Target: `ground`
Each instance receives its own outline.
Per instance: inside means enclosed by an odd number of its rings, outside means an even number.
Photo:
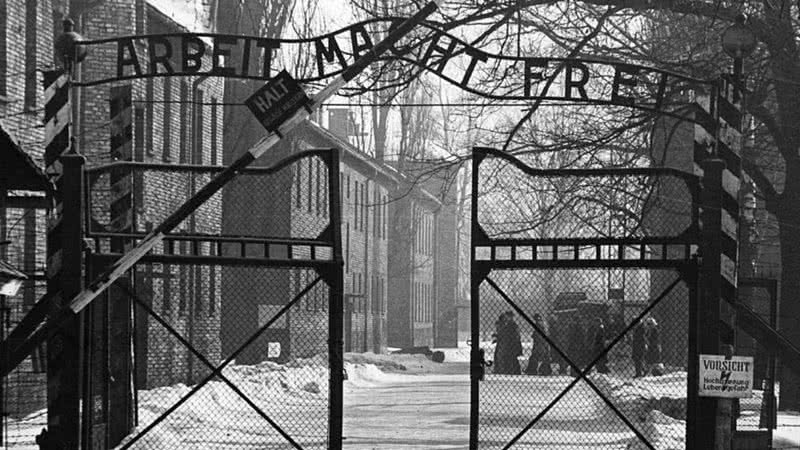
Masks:
[[[466,449],[469,433],[470,393],[468,371],[468,349],[447,349],[445,364],[435,363],[420,355],[346,354],[347,379],[344,392],[344,449]],[[247,449],[290,448],[282,436],[222,382],[212,381],[133,446],[137,449],[181,448],[196,449],[242,448]],[[224,373],[303,448],[325,448],[327,411],[326,359],[319,357],[283,365],[265,363],[255,366],[234,366]],[[634,434],[585,382],[580,382],[522,435],[514,448],[581,449],[630,449],[643,448]],[[668,415],[679,415],[685,389],[685,378],[682,373],[632,380],[594,374],[591,380],[612,402],[659,449],[683,448],[684,422]],[[480,448],[501,448],[512,439],[574,379],[567,376],[534,377],[489,374],[481,385]],[[182,385],[139,392],[139,414],[142,428],[193,388]],[[33,438],[43,427],[44,412],[8,422],[9,449],[36,449]],[[800,448],[800,415],[781,413],[774,448]],[[759,400],[744,401],[739,426],[757,427]],[[667,413],[652,412],[653,404]]]

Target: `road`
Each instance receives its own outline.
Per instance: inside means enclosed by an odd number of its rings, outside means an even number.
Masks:
[[[349,450],[380,449],[463,449],[468,447],[469,427],[469,381],[467,364],[446,364],[434,374],[395,375],[368,387],[352,387],[345,390],[344,447]],[[568,393],[527,432],[520,439],[517,448],[580,449],[624,449],[635,435],[585,384],[580,383]],[[489,376],[481,385],[480,448],[502,448],[509,442],[573,380],[568,377]]]

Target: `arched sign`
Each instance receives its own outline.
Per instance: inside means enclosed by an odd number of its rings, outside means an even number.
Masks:
[[[400,46],[395,46],[385,59],[403,60],[432,72],[448,82],[478,97],[496,100],[537,100],[616,105],[660,112],[669,114],[690,102],[692,92],[708,90],[714,83],[654,68],[600,59],[572,59],[531,56],[511,56],[490,54],[430,25],[426,25],[425,31]],[[183,33],[131,36],[81,42],[89,53],[116,54],[116,71],[105,73],[93,71],[94,78],[85,78],[74,85],[89,86],[119,80],[166,76],[192,76],[201,75],[266,80],[283,69],[288,70],[301,83],[316,82],[339,74],[378,40],[367,29],[390,29],[402,19],[393,18],[360,22],[322,36],[305,39],[271,39],[253,36]],[[285,63],[299,57],[313,63],[308,73],[299,73]]]

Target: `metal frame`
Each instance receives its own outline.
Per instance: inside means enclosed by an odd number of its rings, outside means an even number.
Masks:
[[[691,442],[698,430],[692,425],[698,392],[690,387],[696,385],[697,370],[692,361],[696,360],[698,304],[697,275],[699,264],[694,251],[700,247],[699,222],[700,183],[696,176],[670,168],[559,170],[541,170],[532,168],[509,154],[490,148],[474,148],[472,159],[472,228],[470,252],[471,276],[471,342],[480,343],[480,286],[484,281],[497,291],[501,296],[573,369],[581,372],[560,394],[502,448],[510,448],[579,381],[583,380],[649,448],[653,448],[633,425],[600,391],[586,376],[598,361],[641,319],[651,310],[681,281],[685,281],[689,289],[689,352],[687,390],[687,442]],[[692,197],[692,214],[690,227],[676,237],[547,239],[495,239],[488,236],[479,223],[480,165],[487,157],[502,158],[530,177],[589,176],[614,175],[618,176],[669,175],[684,180]],[[582,371],[489,276],[496,269],[554,269],[558,268],[631,268],[674,269],[680,276],[649,304],[647,308],[617,336]],[[484,371],[479,344],[471,347],[471,377],[470,449],[477,449],[480,443],[478,434],[480,399],[480,385]],[[624,259],[623,252],[618,252],[619,259],[602,259],[600,247],[611,245],[619,248],[635,246],[640,249],[638,259]],[[654,246],[681,246],[684,250],[682,257],[668,259],[666,250],[661,252],[662,259],[645,259],[645,249]],[[579,248],[596,247],[593,259],[578,259]],[[573,259],[558,259],[556,248],[572,248]],[[511,258],[496,259],[497,247],[511,247]],[[553,259],[537,259],[538,248],[553,249]],[[530,259],[518,259],[517,247],[529,248],[533,252]],[[477,250],[489,248],[489,258],[477,258]]]
[[[330,449],[340,449],[342,440],[342,415],[344,370],[342,349],[343,341],[342,321],[343,301],[343,264],[340,233],[341,221],[339,190],[339,151],[335,149],[303,151],[292,155],[267,168],[254,168],[242,170],[244,174],[271,174],[308,158],[319,157],[325,164],[329,173],[327,186],[329,223],[316,239],[264,238],[241,236],[196,234],[169,234],[163,241],[169,249],[176,242],[191,242],[192,255],[177,255],[167,251],[160,254],[150,253],[141,258],[140,263],[166,263],[188,265],[198,265],[310,268],[316,271],[318,276],[306,286],[220,364],[214,365],[170,324],[135,293],[135,281],[120,278],[116,284],[126,295],[187,348],[210,372],[178,401],[126,443],[122,448],[129,448],[210,381],[217,377],[226,384],[294,448],[301,449],[300,445],[267,414],[247,397],[238,387],[222,374],[222,370],[234,360],[246,347],[260,336],[293,305],[322,280],[330,286],[328,321],[329,334],[328,355],[330,373],[328,407],[328,436]],[[125,167],[144,169],[157,169],[172,172],[197,172],[212,173],[221,172],[225,168],[188,165],[168,165],[125,162],[106,165],[87,170],[87,178]],[[136,243],[146,237],[145,233],[115,233],[94,229],[88,206],[84,218],[87,231],[84,236],[90,242],[94,242],[94,248],[101,248],[102,242],[118,239]],[[93,272],[97,273],[114,264],[124,254],[96,252],[88,255],[88,262]],[[245,256],[245,247],[254,244],[262,246],[263,251],[260,257]],[[280,258],[270,254],[270,247],[274,245],[285,247],[290,258]],[[217,251],[216,256],[199,254],[200,243],[210,243]],[[222,247],[230,244],[239,252],[234,256],[220,256]],[[303,258],[293,252],[295,246],[310,250]],[[90,206],[91,196],[90,189],[86,189],[83,201]],[[320,257],[319,248],[328,250],[329,257]],[[84,374],[90,373],[88,358],[84,363]]]

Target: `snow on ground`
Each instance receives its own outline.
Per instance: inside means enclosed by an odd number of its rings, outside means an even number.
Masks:
[[[347,377],[344,387],[344,446],[348,449],[465,449],[469,433],[469,348],[445,349],[445,364],[436,363],[421,355],[390,355],[347,353],[344,358]],[[285,439],[222,381],[211,381],[131,447],[144,449],[177,448],[183,449],[264,448],[285,448]],[[326,448],[328,383],[327,358],[320,356],[281,364],[268,362],[249,366],[232,366],[224,370],[224,375],[304,448]],[[614,448],[635,450],[642,447],[632,432],[584,382],[580,382],[519,439],[520,448]],[[686,380],[683,371],[660,376],[631,379],[594,374],[590,378],[658,449],[683,449]],[[502,447],[574,379],[567,376],[536,377],[488,374],[480,385],[481,407],[479,436],[487,448]],[[180,384],[139,392],[140,431],[193,388]],[[41,411],[21,420],[8,420],[8,449],[37,449],[33,439],[43,428],[46,416]],[[775,449],[800,449],[800,414],[781,413],[774,435]],[[759,398],[743,401],[739,427],[757,427]]]

